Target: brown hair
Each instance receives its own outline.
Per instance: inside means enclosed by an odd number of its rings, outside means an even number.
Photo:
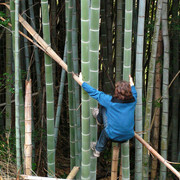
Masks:
[[[116,83],[115,86],[115,92],[114,97],[120,100],[126,100],[131,99],[133,98],[131,90],[131,88],[130,84],[126,81],[120,81]]]

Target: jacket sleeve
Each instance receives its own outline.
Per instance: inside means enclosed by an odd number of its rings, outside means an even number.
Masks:
[[[135,88],[135,86],[131,86],[131,91],[133,95],[133,96],[137,102],[137,92]]]
[[[89,85],[87,83],[83,82],[82,87],[92,98],[97,100],[102,106],[106,107],[108,106],[110,101],[111,101],[112,97],[113,96],[108,95],[101,91],[99,91],[95,89]]]

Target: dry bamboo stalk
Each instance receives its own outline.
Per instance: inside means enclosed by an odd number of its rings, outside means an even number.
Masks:
[[[114,146],[113,149],[112,163],[111,176],[111,180],[113,180],[117,179],[118,166],[119,152],[119,146]]]
[[[31,175],[32,163],[32,124],[31,107],[31,98],[32,94],[31,89],[31,79],[28,81],[26,81],[26,86],[25,103],[25,143],[24,147],[25,161],[25,174],[27,175]]]
[[[28,40],[32,43],[43,51],[45,50],[30,38],[22,32],[19,30],[19,33]],[[7,20],[2,17],[0,17],[1,20],[3,21]],[[9,23],[7,24],[11,27],[13,26]]]
[[[170,170],[180,179],[180,173],[172,166],[166,161],[168,160],[166,160],[156,151],[142,138],[137,134],[135,132],[135,138],[143,144],[153,155],[159,159],[159,161],[160,161]]]
[[[75,168],[74,166],[70,173],[66,179],[70,179],[71,180],[75,177],[78,172],[80,168],[80,167],[75,166]]]
[[[122,180],[122,157],[120,161],[119,176],[119,180]]]

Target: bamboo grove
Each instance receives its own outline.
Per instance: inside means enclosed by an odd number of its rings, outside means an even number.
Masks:
[[[107,178],[113,179],[176,179],[176,177],[164,164],[159,162],[156,156],[150,155],[148,150],[138,139],[134,138],[120,146],[116,143],[109,142],[106,149],[98,159],[93,156],[90,146],[91,142],[97,141],[101,127],[97,126],[92,114],[93,108],[98,107],[98,103],[89,96],[78,84],[73,78],[73,73],[78,74],[82,72],[83,80],[95,88],[113,95],[115,82],[128,79],[129,73],[133,77],[138,96],[135,114],[135,131],[142,138],[169,162],[173,162],[172,166],[180,172],[180,137],[179,106],[180,98],[179,80],[180,72],[179,68],[180,44],[180,0],[108,0],[104,1],[96,0],[50,0],[20,0],[7,0],[0,3],[0,121],[0,177],[15,177],[20,174],[65,178],[75,166],[79,167],[75,179],[82,179],[91,180]],[[31,33],[26,30],[30,27]],[[2,3],[8,3],[7,7]]]

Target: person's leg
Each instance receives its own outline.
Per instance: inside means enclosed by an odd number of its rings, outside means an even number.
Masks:
[[[96,117],[97,120],[99,124],[103,124],[105,128],[107,126],[107,122],[106,111],[105,107],[104,107],[100,105],[99,107],[99,111]]]
[[[104,128],[101,132],[100,136],[95,147],[95,149],[99,152],[101,152],[105,150],[107,143],[109,140],[109,138]]]

